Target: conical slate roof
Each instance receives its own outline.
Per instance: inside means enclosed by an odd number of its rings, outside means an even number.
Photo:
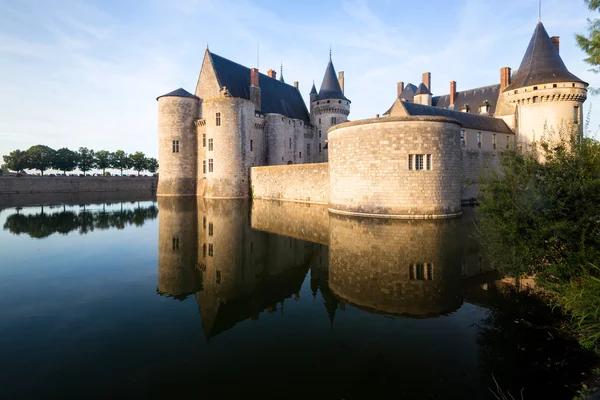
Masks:
[[[342,91],[338,81],[336,71],[330,58],[322,83],[320,90],[319,89],[318,99],[339,99],[348,100],[344,95]]]
[[[180,88],[173,91],[163,95],[157,97],[157,100],[162,97],[168,97],[166,96],[175,97],[186,97],[197,98],[196,96],[188,92],[182,88]]]
[[[310,92],[309,95],[316,94],[317,94],[316,88],[313,80],[313,84]]]
[[[421,83],[417,89],[417,90],[415,93],[415,95],[426,94],[431,94],[431,93],[427,87],[424,83]]]
[[[538,84],[562,82],[576,82],[585,83],[580,79],[568,71],[568,70],[551,40],[542,23],[538,22],[520,66],[511,83],[504,91],[513,90],[519,88]]]

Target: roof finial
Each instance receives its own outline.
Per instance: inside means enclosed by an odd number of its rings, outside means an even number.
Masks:
[[[280,70],[280,76],[283,76],[283,71],[282,73],[283,67],[283,65],[281,61]]]
[[[539,0],[539,9],[538,18],[538,22],[541,22],[541,14],[542,4],[542,0]]]
[[[207,42],[206,49],[208,52],[209,50],[209,45]]]
[[[332,59],[332,47],[330,44],[330,50],[329,54],[330,58],[330,62]]]

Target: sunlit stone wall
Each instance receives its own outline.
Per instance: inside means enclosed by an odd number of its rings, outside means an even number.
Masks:
[[[146,191],[156,191],[157,179],[153,177],[94,177],[90,176],[80,177],[57,177],[42,176],[38,177],[0,177],[0,194],[48,193],[68,193],[91,192]]]

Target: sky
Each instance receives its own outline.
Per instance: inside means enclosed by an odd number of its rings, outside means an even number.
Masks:
[[[345,71],[345,94],[352,101],[349,119],[356,120],[382,114],[395,100],[397,82],[419,84],[423,72],[430,71],[433,95],[448,94],[450,80],[457,81],[458,90],[499,83],[501,66],[518,68],[538,19],[538,0],[442,0],[417,1],[383,0],[167,0],[5,0],[0,3],[0,157],[15,149],[25,150],[33,145],[42,144],[55,148],[67,147],[75,150],[83,146],[96,150],[143,151],[147,156],[157,157],[157,96],[182,87],[193,94],[206,45],[214,53],[249,67],[257,66],[264,74],[270,67],[278,72],[282,63],[285,82],[299,81],[303,98],[307,101],[313,78],[319,89],[329,57],[330,45],[336,71]],[[591,73],[583,61],[585,54],[576,46],[574,33],[586,33],[587,18],[596,18],[585,7],[583,0],[543,0],[542,20],[550,36],[561,36],[561,55],[570,71],[594,87],[600,87],[600,76]],[[585,104],[586,111],[592,105],[590,130],[595,133],[600,125],[600,97],[590,97]]]

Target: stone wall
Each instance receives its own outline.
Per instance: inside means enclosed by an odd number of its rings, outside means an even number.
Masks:
[[[148,192],[155,191],[157,187],[157,179],[153,177],[93,177],[89,176],[81,177],[46,177],[0,177],[0,194],[60,193],[87,192],[147,191]]]
[[[92,204],[104,204],[126,202],[153,201],[157,199],[154,192],[149,190],[141,191],[93,192],[46,193],[8,194],[4,193],[0,195],[0,210],[11,208],[47,205],[69,205]]]
[[[329,186],[328,163],[315,163],[313,164],[305,164],[278,166],[255,167],[251,169],[251,189],[253,198],[259,199],[291,201],[323,204],[327,204],[329,200]]]
[[[461,179],[462,183],[461,198],[462,202],[472,202],[479,196],[480,184],[481,179],[491,172],[500,168],[500,161],[501,153],[494,151],[488,151],[476,149],[468,149],[462,148],[462,174]]]
[[[332,212],[399,218],[439,218],[459,215],[461,211],[461,178],[462,168],[460,140],[460,125],[457,121],[440,117],[423,117],[394,117],[356,121],[335,126],[329,130],[329,156],[330,208]],[[431,155],[431,169],[416,170],[415,161],[416,155]],[[412,153],[413,165],[409,169],[409,157]]]

